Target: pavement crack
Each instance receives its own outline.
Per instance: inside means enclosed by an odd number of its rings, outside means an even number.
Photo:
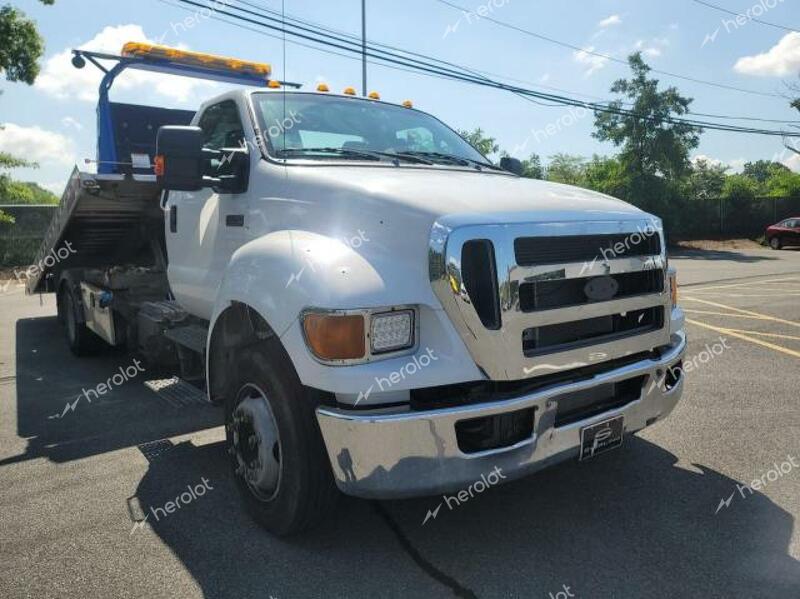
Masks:
[[[377,502],[372,502],[372,506],[377,513],[385,522],[396,537],[402,548],[415,563],[429,576],[441,584],[450,588],[456,597],[460,597],[466,599],[478,599],[477,594],[452,577],[442,571],[424,557],[413,545],[408,537],[402,530],[398,524],[381,504]]]

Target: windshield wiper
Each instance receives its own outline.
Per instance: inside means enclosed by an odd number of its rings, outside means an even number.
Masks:
[[[473,165],[477,167],[503,171],[503,169],[490,163],[464,157],[448,154],[436,152],[411,151],[405,153],[409,155],[429,157],[431,159],[444,161],[464,166]]]
[[[374,160],[378,160],[382,157],[390,158],[394,160],[404,160],[410,162],[429,165],[435,164],[434,162],[425,158],[407,153],[384,152],[380,151],[365,149],[335,148],[333,147],[326,147],[322,148],[290,148],[279,152],[279,154],[296,154],[319,153],[332,153],[349,157],[349,156]]]
[[[350,149],[326,147],[320,148],[289,148],[280,150],[276,153],[280,156],[314,154],[334,154],[346,158],[355,158],[375,161],[379,161],[380,157],[370,152]]]

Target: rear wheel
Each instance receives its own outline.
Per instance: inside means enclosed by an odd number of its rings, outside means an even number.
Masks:
[[[770,247],[774,250],[779,250],[782,248],[782,244],[781,240],[779,236],[775,236],[771,238],[770,237],[769,243]]]
[[[314,394],[301,384],[284,350],[276,340],[271,339],[241,353],[238,370],[226,401],[226,444],[237,487],[248,511],[259,524],[276,535],[289,535],[309,528],[321,521],[334,505],[338,496],[329,461],[316,419]]]
[[[58,297],[58,306],[59,318],[64,326],[68,345],[73,354],[77,356],[85,356],[96,352],[100,344],[100,340],[85,324],[79,317],[79,311],[81,307],[73,291],[69,285],[63,285]]]

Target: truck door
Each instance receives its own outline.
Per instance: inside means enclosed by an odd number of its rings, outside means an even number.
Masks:
[[[192,313],[205,318],[210,318],[219,284],[232,254],[245,241],[244,230],[245,199],[243,195],[219,194],[208,187],[197,192],[170,192],[166,207],[166,233],[169,261],[169,282],[177,300]],[[208,106],[201,115],[197,125],[203,130],[204,147],[214,149],[243,147],[245,136],[242,121],[237,104],[231,99]],[[216,166],[222,175],[225,167],[224,162]]]

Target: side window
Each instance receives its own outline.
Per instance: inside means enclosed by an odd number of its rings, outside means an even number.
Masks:
[[[204,147],[211,149],[231,148],[244,146],[244,130],[236,103],[230,99],[206,108],[199,121],[199,125],[203,132]]]

